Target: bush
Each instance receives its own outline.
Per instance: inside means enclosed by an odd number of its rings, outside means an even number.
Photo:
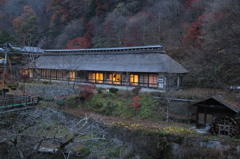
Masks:
[[[79,88],[83,90],[80,91],[79,98],[80,100],[84,101],[89,98],[93,96],[94,93],[93,92],[94,89],[96,89],[96,85],[79,85]]]
[[[134,96],[136,97],[133,97],[132,102],[131,101],[130,106],[132,106],[133,107],[135,112],[137,112],[140,106],[140,104],[139,99],[142,97],[138,96]]]
[[[158,101],[151,96],[149,95],[142,95],[140,99],[139,98],[140,106],[137,113],[137,117],[142,118],[151,118],[155,117],[159,118],[159,117],[163,118],[160,116],[159,115],[157,109],[158,105],[159,105]]]
[[[137,88],[133,88],[131,91],[134,95],[138,95],[141,90],[141,87],[135,87]]]
[[[90,99],[88,101],[87,105],[89,109],[95,111],[99,112],[105,102],[105,100],[102,96],[101,94],[97,94],[95,95]]]
[[[109,92],[113,93],[117,93],[118,91],[118,89],[116,88],[111,88],[110,87]]]
[[[126,117],[130,117],[134,115],[134,111],[133,107],[129,106],[130,100],[130,98],[123,98],[115,94],[111,93],[107,93],[103,94],[99,94],[95,95],[87,102],[89,109],[100,113],[106,115],[113,115]]]
[[[118,102],[120,103],[116,105],[119,105],[116,107],[114,113],[113,111],[113,115],[124,117],[131,117],[135,116],[135,114],[134,107],[130,106],[129,107],[129,103],[128,101],[124,101],[122,102]]]
[[[162,120],[164,116],[163,112],[162,114],[161,104],[159,101],[150,95],[132,96],[133,95],[124,96],[121,94],[107,93],[104,93],[100,94],[96,94],[89,99],[85,104],[88,108],[89,109],[100,113],[106,115],[112,115],[124,117],[133,117],[142,118]]]
[[[84,101],[89,98],[93,96],[93,94],[94,94],[92,90],[82,90],[81,92],[80,90],[79,99],[83,101]]]
[[[64,102],[61,100],[56,100],[56,103],[59,107],[60,108],[64,106]]]
[[[114,103],[115,102],[111,100],[109,101],[105,101],[107,102],[103,103],[103,105],[100,110],[100,113],[106,115],[112,115],[114,111],[114,109],[118,106]]]
[[[97,90],[98,94],[104,93],[102,92],[107,89],[103,88],[97,88]]]
[[[74,108],[72,107],[78,107],[78,103],[79,104],[76,99],[77,98],[68,98],[68,100],[67,98],[65,102],[63,101],[62,101],[64,105],[67,105],[65,106],[72,108],[70,107]]]

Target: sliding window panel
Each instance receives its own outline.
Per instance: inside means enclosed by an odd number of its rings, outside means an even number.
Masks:
[[[156,88],[157,88],[157,74],[149,74],[149,87]]]
[[[96,74],[93,72],[89,72],[88,77],[88,82],[92,83],[96,83],[95,78],[96,80]]]

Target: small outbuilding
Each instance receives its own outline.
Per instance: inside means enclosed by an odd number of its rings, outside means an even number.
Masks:
[[[191,107],[192,120],[196,122],[196,128],[204,128],[208,127],[212,128],[210,129],[213,134],[220,135],[224,135],[232,137],[234,137],[238,135],[240,130],[239,127],[239,121],[238,116],[240,113],[240,104],[221,95],[216,95],[197,102],[192,104]]]

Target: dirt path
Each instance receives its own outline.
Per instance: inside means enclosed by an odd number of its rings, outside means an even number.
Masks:
[[[168,122],[164,121],[160,121],[152,122],[154,121],[136,119],[130,118],[125,118],[113,116],[107,116],[103,115],[93,112],[85,110],[77,109],[71,109],[67,108],[69,109],[62,109],[62,111],[75,115],[81,117],[85,117],[85,116],[89,117],[94,120],[105,124],[120,123],[122,123],[128,125],[138,125],[138,127],[144,127],[150,129],[157,129],[168,126],[176,126],[188,128],[191,126],[188,124],[178,123],[170,121]]]

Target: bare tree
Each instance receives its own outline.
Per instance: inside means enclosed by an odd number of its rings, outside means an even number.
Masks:
[[[56,46],[58,48],[66,48],[66,45],[69,41],[78,37],[82,37],[85,29],[85,26],[83,20],[74,20],[67,25],[65,27],[61,34],[57,37]]]
[[[66,157],[71,155],[66,155],[66,152],[70,153],[74,147],[78,146],[84,142],[94,140],[105,140],[104,136],[105,132],[103,128],[96,122],[89,121],[89,117],[87,116],[81,119],[74,118],[69,120],[64,114],[53,109],[38,109],[31,111],[19,113],[11,126],[7,129],[0,129],[0,141],[4,141],[11,145],[11,152],[10,157],[16,156],[20,159],[32,159],[40,157],[36,153],[43,152],[49,152],[53,154],[51,158],[53,159],[58,158],[64,154],[65,159]],[[89,136],[86,138],[81,138],[84,136]]]

